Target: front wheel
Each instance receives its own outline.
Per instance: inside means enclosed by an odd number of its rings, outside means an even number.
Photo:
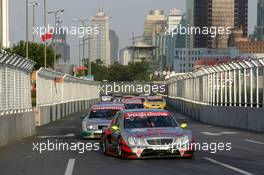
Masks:
[[[122,148],[122,142],[120,138],[119,137],[117,148],[117,156],[121,159],[123,159],[124,158]]]
[[[106,146],[107,148],[106,144],[106,140],[105,136],[102,136],[102,145],[101,143],[103,153],[106,155],[107,153],[107,149]]]

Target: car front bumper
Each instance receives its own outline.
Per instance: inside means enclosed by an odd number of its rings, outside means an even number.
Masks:
[[[131,148],[131,151],[129,152],[124,152],[124,157],[128,159],[138,159],[157,158],[176,157],[183,158],[188,158],[192,157],[194,152],[193,150],[189,150],[179,151],[179,150],[161,147],[160,149],[156,147],[143,147],[141,148]]]
[[[81,136],[83,139],[100,139],[102,135],[102,130],[89,130],[87,131],[82,131]]]

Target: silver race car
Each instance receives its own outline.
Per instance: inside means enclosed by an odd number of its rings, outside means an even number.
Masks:
[[[112,119],[118,111],[122,110],[125,108],[124,105],[120,104],[100,104],[98,105],[94,105],[89,112],[89,114],[83,119],[82,124],[82,131],[81,136],[83,139],[87,138],[101,138],[102,130],[104,128],[108,127],[110,124]]]
[[[108,154],[122,158],[133,159],[143,158],[162,157],[192,157],[194,151],[192,145],[194,143],[194,139],[191,131],[186,129],[187,124],[183,123],[180,127],[177,123],[173,116],[169,112],[165,110],[153,109],[135,109],[131,110],[124,110],[117,113],[110,126],[103,130],[102,138],[101,142],[103,153]]]

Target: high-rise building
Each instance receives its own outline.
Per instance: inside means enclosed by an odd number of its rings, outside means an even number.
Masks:
[[[181,11],[176,9],[175,7],[174,9],[170,11],[170,13],[168,17],[168,28],[171,29],[171,28],[173,29],[177,27],[178,27],[178,26],[180,23],[182,19]]]
[[[258,0],[257,11],[257,19],[256,34],[258,40],[264,41],[264,0]]]
[[[62,22],[62,19],[58,18],[56,24],[57,29],[59,32],[55,34],[54,34],[53,38],[53,42],[52,46],[54,47],[56,44],[56,51],[60,56],[57,61],[56,64],[70,64],[70,47],[67,43],[67,39],[66,32],[61,26]]]
[[[194,26],[194,0],[186,0],[186,28],[187,26],[187,25],[192,26]],[[194,40],[193,35],[187,35],[186,38],[186,47],[189,48],[193,48]]]
[[[164,35],[165,35],[167,24],[167,18],[164,14],[164,11],[162,10],[151,10],[147,16],[146,21],[145,19],[144,30],[143,39],[146,44],[148,44],[152,45],[153,43],[153,37],[155,34]]]
[[[234,18],[235,25],[234,23],[235,28],[242,28],[243,32],[243,36],[246,37],[248,36],[248,0],[235,0],[235,20]]]
[[[5,47],[5,48],[10,46],[9,33],[9,10],[8,12],[9,6],[9,0],[0,0],[0,48]]]
[[[175,46],[179,46],[181,41],[179,41],[179,35],[177,36],[167,35],[165,40],[166,44],[165,49],[166,58],[165,69],[170,70],[173,68],[174,50],[177,47]],[[181,23],[182,25],[183,16],[181,15],[181,11],[176,9],[172,9],[168,17],[168,29],[171,31],[175,30]],[[183,41],[184,43],[186,42],[184,41]],[[185,43],[184,46],[185,48]]]
[[[132,63],[132,59],[133,51],[127,47],[126,47],[122,49],[120,49],[119,56],[120,64],[125,65],[129,65],[127,64]]]
[[[202,29],[205,27],[209,28],[214,27],[218,28],[221,27],[234,29],[232,28],[238,28],[242,27],[244,36],[247,36],[248,32],[248,0],[194,0],[187,0],[187,21],[189,22],[189,26],[194,27],[198,27]],[[187,42],[191,48],[193,41],[193,47],[197,48],[201,47],[216,48],[228,48],[228,39],[229,37],[226,31],[225,34],[220,34],[219,33],[214,37],[212,37],[203,33],[198,34],[194,34],[188,37]]]
[[[117,36],[115,31],[111,30],[109,31],[110,45],[110,63],[113,64],[116,62],[119,62],[118,57],[119,41],[119,40],[118,36]]]
[[[99,31],[99,34],[93,34],[91,39],[89,51],[89,56],[92,61],[94,61],[98,59],[102,61],[106,65],[110,65],[110,48],[109,29],[109,17],[107,16],[106,15],[102,8],[99,8],[96,14],[92,19],[92,26],[94,27],[98,27]]]

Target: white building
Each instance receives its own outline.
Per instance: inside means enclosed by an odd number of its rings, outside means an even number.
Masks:
[[[196,61],[200,60],[202,58],[227,58],[225,57],[234,58],[240,57],[243,56],[239,54],[239,50],[235,49],[236,48],[218,49],[198,48],[183,48],[177,49],[177,47],[174,51],[175,57],[173,63],[173,70],[177,73],[181,73],[190,72],[194,70]]]
[[[10,46],[9,33],[9,10],[8,12],[9,7],[8,2],[9,4],[9,0],[0,0],[0,48],[3,47],[8,47]]]
[[[102,61],[106,65],[110,65],[110,48],[109,29],[109,18],[104,12],[102,8],[99,8],[96,14],[92,19],[92,26],[100,28],[99,29],[99,34],[94,34],[91,39],[91,42],[89,50],[89,55],[93,61],[94,61],[98,59]]]
[[[119,61],[120,59],[120,64],[125,65],[129,65],[127,64],[132,63],[132,50],[127,48],[128,47],[121,49],[120,48]]]
[[[169,29],[173,29],[177,28],[180,23],[182,19],[181,11],[176,9],[176,8],[172,10],[171,10],[169,15],[168,18],[168,27]]]

